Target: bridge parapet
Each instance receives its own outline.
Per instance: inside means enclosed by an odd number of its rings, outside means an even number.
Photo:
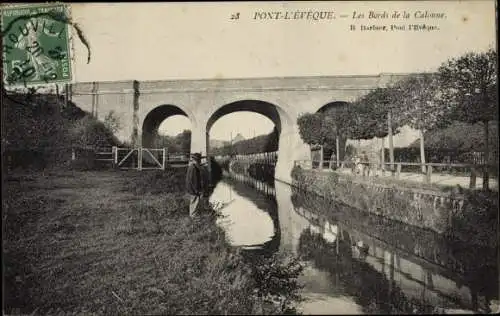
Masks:
[[[140,90],[142,94],[153,93],[176,92],[200,92],[219,91],[223,92],[240,91],[301,91],[324,90],[370,90],[379,87],[383,87],[387,85],[410,75],[406,73],[385,73],[377,75],[335,76],[291,77],[247,78],[230,79],[232,78],[189,80],[191,79],[174,80],[140,81]],[[98,82],[98,90],[100,94],[111,93],[133,93],[133,80],[128,81],[108,81]],[[92,93],[93,86],[93,82],[83,82],[73,84],[73,93]]]
[[[96,89],[98,94],[124,93],[133,93],[133,81],[103,81],[97,82],[95,86],[93,82],[81,82],[72,84],[72,90],[73,94],[89,94],[93,93],[94,89]]]

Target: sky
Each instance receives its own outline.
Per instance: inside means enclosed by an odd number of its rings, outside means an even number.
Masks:
[[[94,81],[223,78],[335,75],[365,75],[389,72],[408,72],[433,71],[448,58],[459,56],[469,51],[481,51],[495,45],[495,1],[468,1],[350,1],[264,2],[154,3],[94,3],[72,4],[72,15],[83,31],[90,45],[91,61],[87,65],[87,50],[77,38],[73,41],[74,59],[73,73],[76,82]],[[267,133],[273,128],[261,123],[260,116],[241,113],[224,116],[219,121],[233,117],[234,123],[215,124],[212,132],[214,138],[226,140],[231,128],[235,132],[238,127],[246,138],[256,128],[258,134]],[[439,31],[399,32],[349,31],[349,25],[354,24],[358,28],[375,24],[398,24],[437,24]],[[335,20],[278,20],[264,19],[266,13],[276,11],[294,13],[298,11],[334,11]],[[369,11],[391,13],[395,11],[412,13],[409,20],[369,19]],[[414,15],[416,11],[446,14],[444,19],[416,19]],[[239,12],[239,20],[229,18]],[[365,15],[363,19],[353,19],[361,13]],[[172,119],[172,130],[179,123]],[[226,126],[218,130],[216,125]]]
[[[210,131],[210,138],[220,140],[230,140],[232,136],[234,138],[239,132],[244,138],[248,139],[259,135],[271,133],[275,124],[266,117],[260,114],[246,111],[242,111],[240,112],[235,112],[224,116],[215,122]],[[165,135],[174,136],[180,133],[185,129],[189,129],[191,123],[187,117],[180,115],[174,115],[163,121],[159,127],[158,132],[161,135]],[[247,123],[249,122],[258,121],[258,125],[251,125]]]

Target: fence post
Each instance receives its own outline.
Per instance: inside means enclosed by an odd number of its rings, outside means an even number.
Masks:
[[[138,150],[138,170],[141,171],[142,169],[142,147],[139,147]]]
[[[426,183],[430,184],[431,183],[432,171],[432,165],[428,165],[426,169]]]
[[[74,161],[76,160],[76,156],[75,149],[76,148],[72,147],[71,152],[71,160]]]
[[[474,189],[476,186],[476,179],[477,175],[475,167],[472,167],[471,170],[470,180],[469,184],[469,188]]]
[[[162,149],[163,163],[162,170],[165,170],[167,164],[166,159],[166,148],[164,148]]]
[[[399,179],[400,177],[402,167],[401,163],[398,163],[397,165],[396,174],[396,178]]]
[[[323,168],[324,154],[323,149],[323,145],[320,145],[320,159],[318,169],[321,171]]]
[[[112,153],[114,161],[114,166],[116,167],[118,163],[118,148],[117,146],[113,146],[112,149]]]

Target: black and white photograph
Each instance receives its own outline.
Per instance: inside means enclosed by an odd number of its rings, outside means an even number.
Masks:
[[[249,315],[500,314],[498,82],[497,3],[491,0],[406,1],[295,1],[78,2],[0,3],[2,39],[1,149],[2,154],[2,315]]]

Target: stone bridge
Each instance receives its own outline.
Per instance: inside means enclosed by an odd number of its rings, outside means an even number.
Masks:
[[[309,147],[303,143],[299,135],[296,119],[301,113],[314,112],[325,107],[352,101],[378,87],[383,87],[409,74],[381,74],[362,76],[300,77],[268,78],[181,80],[159,81],[140,81],[90,82],[75,83],[71,87],[71,100],[78,106],[101,120],[112,110],[119,116],[122,127],[116,136],[122,141],[126,141],[136,146],[150,147],[162,121],[173,115],[185,115],[191,122],[191,152],[200,152],[204,155],[210,155],[208,137],[210,129],[217,120],[224,115],[239,111],[249,111],[259,113],[272,120],[280,133],[278,162],[276,168],[276,178],[287,183],[291,183],[290,174],[294,160],[309,159]]]

